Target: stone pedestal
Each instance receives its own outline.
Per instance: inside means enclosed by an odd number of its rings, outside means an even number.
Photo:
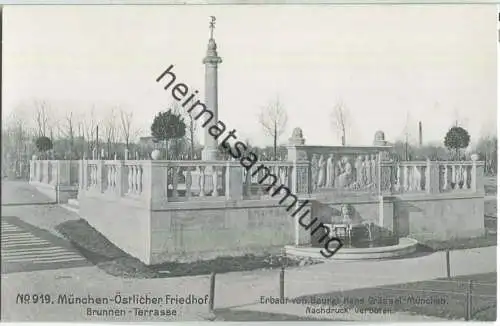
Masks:
[[[303,225],[308,225],[314,217],[313,216],[313,212],[317,212],[318,208],[314,206],[319,204],[316,201],[310,202],[306,200],[300,200],[295,204],[296,208],[292,211],[289,212],[293,217],[295,221],[295,246],[304,246],[311,245],[311,229],[307,230],[305,228]]]
[[[394,208],[393,197],[387,196],[379,196],[379,218],[378,225],[383,228],[394,232]]]

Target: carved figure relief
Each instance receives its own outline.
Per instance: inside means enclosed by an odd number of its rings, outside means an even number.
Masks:
[[[351,184],[352,180],[352,166],[347,157],[344,156],[342,159],[342,169],[341,173],[339,177],[339,184],[341,188],[343,188],[347,187]]]
[[[326,171],[326,163],[323,155],[321,155],[318,164],[318,168],[319,170],[318,175],[318,179],[317,184],[318,188],[324,187],[325,183]]]
[[[326,171],[327,176],[326,181],[326,187],[331,188],[334,186],[335,176],[335,169],[334,154],[330,154],[328,160],[327,158]]]
[[[364,166],[363,171],[364,169],[364,175],[365,185],[371,185],[372,183],[371,164],[370,154],[365,156]]]
[[[377,156],[376,154],[372,154],[370,163],[371,171],[371,183],[375,185],[377,182]]]
[[[360,156],[358,156],[355,162],[356,177],[356,181],[360,187],[363,183],[363,169],[364,161],[363,163],[363,158],[360,154]]]

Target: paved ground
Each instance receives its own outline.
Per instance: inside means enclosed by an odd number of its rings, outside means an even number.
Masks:
[[[33,187],[30,186],[27,182],[23,181],[12,181],[2,180],[1,196],[1,200],[2,206],[21,205],[36,205],[43,204],[56,203],[47,196],[37,191],[33,191]]]
[[[1,267],[2,273],[9,273],[23,271],[30,271],[46,269],[55,269],[75,267],[88,265],[88,262],[64,240],[55,236],[49,232],[37,228],[22,221],[18,218],[12,216],[2,217],[1,224]]]
[[[70,304],[59,300],[59,295],[114,298],[118,292],[123,296],[136,294],[161,297],[167,294],[185,296],[191,294],[205,298],[209,290],[209,278],[205,276],[153,279],[124,279],[110,276],[95,266],[40,270],[17,273],[2,273],[1,301],[2,305],[2,321],[91,321],[203,320],[208,310],[207,304],[196,305],[166,304],[160,305],[130,304],[126,305],[114,303],[99,305]],[[287,270],[285,277],[285,295],[290,298],[306,295],[433,279],[445,276],[446,271],[444,251],[405,259],[379,261],[333,262]],[[275,305],[259,303],[262,296],[279,296],[279,272],[275,270],[261,270],[261,271],[239,272],[216,275],[215,307],[291,314],[305,316],[305,307],[300,305]],[[49,242],[42,244],[72,251],[62,240],[56,240],[38,232],[37,228],[57,238],[54,226],[65,221],[80,218],[75,214],[55,205],[21,205],[4,207],[2,201],[2,222],[5,218],[6,231],[24,233],[32,240],[36,237]],[[492,272],[496,272],[496,247],[451,251],[451,275],[465,275]],[[135,308],[177,309],[177,317],[137,316]],[[49,303],[21,304],[18,297],[25,294],[48,294],[51,299]],[[125,308],[125,316],[101,317],[90,314],[88,309]],[[399,313],[390,316],[392,321],[435,320],[427,317]],[[359,316],[350,314],[341,318],[351,320],[379,320],[384,318],[377,314]],[[2,191],[17,184],[2,184]]]

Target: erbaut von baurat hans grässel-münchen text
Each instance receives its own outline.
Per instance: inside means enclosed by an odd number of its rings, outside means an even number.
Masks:
[[[204,119],[202,125],[205,129],[208,125],[208,133],[218,141],[222,139],[221,144],[234,159],[240,160],[240,164],[249,172],[258,163],[258,158],[256,154],[248,150],[246,145],[237,138],[235,129],[226,132],[227,128],[225,123],[220,120],[212,122],[214,118],[214,113],[202,102],[197,98],[198,90],[191,92],[189,88],[186,84],[181,82],[175,83],[177,78],[173,71],[174,65],[170,65],[161,75],[157,77],[156,82],[161,82],[164,86],[165,91],[171,89],[171,96],[198,121],[203,115]],[[298,223],[307,230],[312,229],[314,225],[316,227],[310,232],[312,236],[321,229],[323,230],[323,236],[319,239],[319,243],[324,243],[324,247],[320,251],[323,256],[327,258],[331,257],[343,246],[343,242],[338,238],[329,236],[329,228],[322,223],[315,217],[310,219],[310,210],[306,209],[298,219]],[[275,174],[271,173],[270,169],[262,164],[260,164],[251,175],[256,176],[260,171],[264,171],[263,177],[257,183],[262,184],[267,180],[267,188],[265,189],[273,198],[279,194],[283,196],[279,202],[280,205],[288,200],[287,212],[290,212],[297,205],[298,199],[296,195],[291,193],[290,189],[286,186],[282,184],[276,187],[278,182],[278,178]],[[299,213],[310,201],[304,200],[290,215],[295,218]],[[333,249],[329,247],[332,243],[336,244]],[[229,141],[230,139],[234,140],[230,145]],[[304,223],[305,219],[309,223]]]

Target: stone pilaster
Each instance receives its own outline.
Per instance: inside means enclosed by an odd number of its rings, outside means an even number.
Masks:
[[[161,163],[155,162],[153,161],[148,168],[150,172],[149,171],[147,178],[145,175],[144,183],[145,187],[148,187],[149,194],[150,208],[153,209],[158,208],[164,202],[168,201],[167,186],[167,167]]]
[[[440,184],[439,166],[437,162],[433,161],[427,160],[427,166],[425,174],[425,189],[427,193],[431,194],[440,192]]]
[[[226,191],[226,200],[243,200],[243,187],[242,183],[243,175],[243,168],[239,165],[232,164],[228,162],[226,166],[226,183],[225,187]]]
[[[311,245],[311,229],[306,230],[303,225],[308,225],[313,217],[313,212],[317,212],[318,208],[317,207],[318,203],[314,201],[310,202],[306,200],[298,200],[296,206],[294,210],[289,213],[294,217],[295,223],[295,246],[302,246]]]
[[[97,187],[100,193],[102,193],[104,190],[104,184],[103,180],[104,176],[104,161],[100,160],[98,161],[97,162]]]
[[[478,160],[478,155],[474,153],[471,157],[472,161],[471,178],[471,188],[474,192],[483,193],[485,192],[484,187],[484,163],[479,161]]]
[[[393,197],[387,196],[379,196],[379,219],[378,224],[379,226],[389,230],[394,231],[397,227],[395,229],[394,220],[394,208]]]

